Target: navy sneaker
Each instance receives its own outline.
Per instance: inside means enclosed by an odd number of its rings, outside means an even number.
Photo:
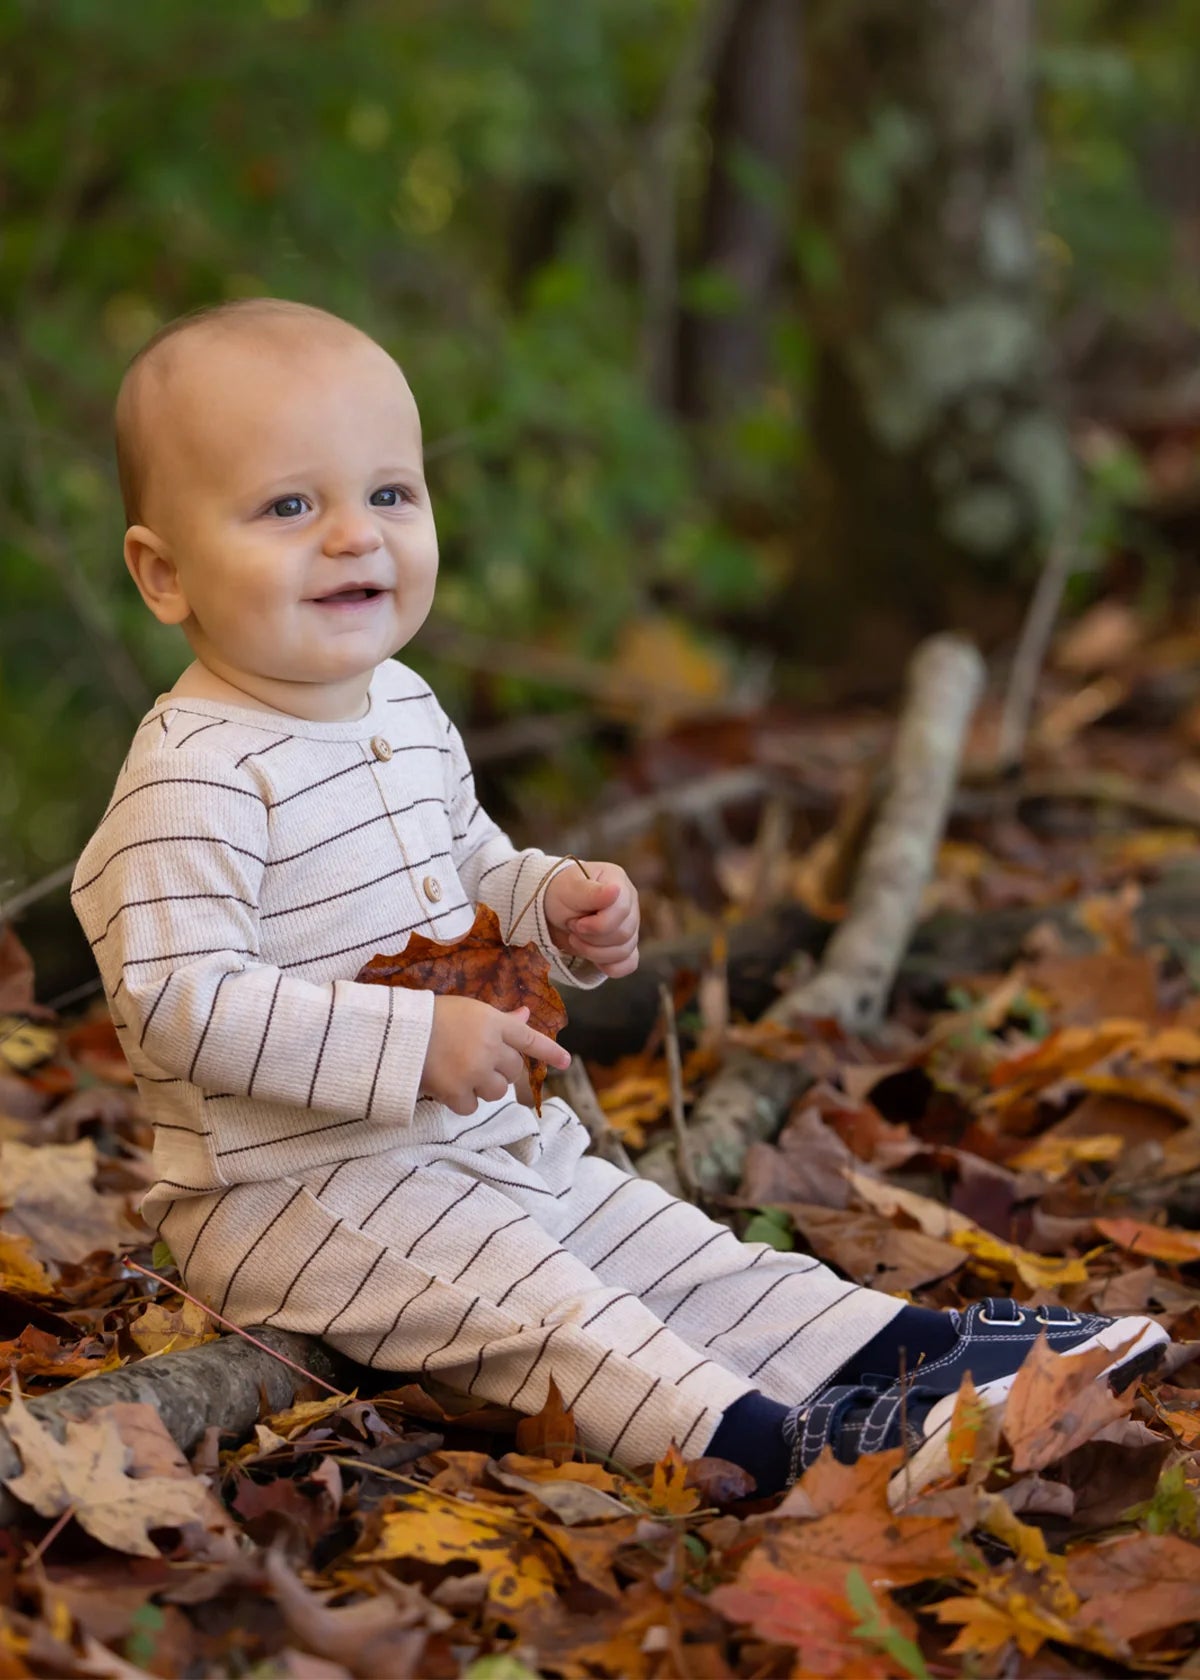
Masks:
[[[951,1472],[948,1448],[955,1401],[963,1376],[969,1372],[982,1404],[990,1410],[1002,1408],[1019,1368],[1043,1330],[1053,1352],[1077,1355],[1098,1346],[1119,1347],[1136,1335],[1136,1341],[1102,1373],[1118,1393],[1162,1363],[1169,1334],[1151,1318],[1133,1315],[1114,1319],[1057,1306],[1023,1307],[1009,1298],[986,1298],[955,1314],[957,1339],[951,1350],[927,1362],[917,1358],[902,1382],[897,1376],[866,1373],[850,1383],[831,1382],[789,1413],[782,1428],[791,1448],[788,1482],[794,1482],[829,1445],[840,1462],[851,1463],[864,1454],[902,1445],[904,1427],[912,1456],[888,1486],[893,1507]]]

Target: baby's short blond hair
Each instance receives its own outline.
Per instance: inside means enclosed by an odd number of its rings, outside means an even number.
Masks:
[[[171,346],[185,335],[200,331],[246,330],[258,332],[305,326],[327,336],[332,332],[369,336],[348,322],[324,309],[286,299],[263,297],[230,301],[200,308],[168,322],[141,347],[127,366],[115,402],[114,429],[118,478],[128,526],[144,522],[148,469],[152,448],[145,417],[151,385],[165,377],[172,358]]]

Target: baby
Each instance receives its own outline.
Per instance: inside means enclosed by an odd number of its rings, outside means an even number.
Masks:
[[[196,658],[139,724],[108,805],[75,870],[72,895],[154,1135],[156,1180],[142,1211],[169,1244],[188,1287],[229,1320],[315,1334],[369,1367],[432,1374],[459,1391],[533,1414],[555,1381],[586,1449],[627,1466],[658,1459],[671,1443],[745,1466],[764,1495],[782,1489],[829,1444],[841,1458],[899,1443],[905,1417],[913,1487],[945,1471],[949,1413],[964,1370],[997,1406],[1040,1329],[1061,1352],[1138,1340],[1112,1362],[1122,1386],[1160,1357],[1166,1334],[1150,1319],[1109,1320],[989,1298],[960,1314],[928,1312],[847,1281],[809,1256],[742,1241],[695,1207],[587,1152],[587,1131],[561,1099],[546,1100],[540,1119],[518,1092],[525,1055],[565,1069],[570,1057],[526,1020],[477,1000],[354,982],[373,955],[400,951],[411,932],[454,942],[489,904],[510,943],[536,942],[560,985],[591,987],[637,966],[638,896],[622,868],[516,849],[480,807],[459,733],[423,680],[394,657],[420,630],[432,603],[439,555],[416,404],[396,361],[362,332],[319,309],[266,299],[219,306],[168,325],[137,355],[120,387],[116,416],[127,566],[150,612],[183,631]],[[902,1412],[900,1377],[919,1368]]]

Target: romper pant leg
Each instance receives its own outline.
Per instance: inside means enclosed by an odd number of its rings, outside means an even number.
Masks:
[[[673,1439],[688,1456],[699,1455],[726,1408],[754,1385],[677,1335],[628,1290],[603,1284],[521,1205],[545,1199],[549,1216],[570,1200],[533,1181],[502,1148],[478,1153],[470,1173],[455,1163],[426,1158],[401,1166],[394,1151],[291,1178],[246,1184],[173,1203],[160,1225],[190,1289],[238,1324],[264,1323],[319,1336],[361,1363],[389,1370],[431,1373],[455,1389],[532,1414],[543,1408],[553,1376],[586,1448],[624,1465],[638,1465],[660,1458]]]
[[[561,1236],[564,1245],[602,1281],[638,1296],[669,1330],[779,1402],[797,1405],[845,1364],[905,1307],[899,1297],[848,1283],[811,1256],[742,1241],[728,1228],[650,1180],[629,1176],[601,1157],[586,1155],[575,1166],[571,1204],[573,1223]]]
[[[473,1150],[433,1144],[408,1146],[282,1179],[244,1184],[171,1204],[160,1224],[190,1289],[238,1324],[261,1322],[322,1337],[357,1361],[388,1370],[432,1373],[453,1388],[533,1414],[542,1408],[552,1375],[588,1449],[631,1465],[659,1458],[672,1440],[690,1457],[702,1453],[729,1404],[755,1388],[785,1403],[798,1403],[869,1341],[904,1305],[898,1298],[847,1284],[810,1257],[740,1242],[731,1231],[657,1186],[583,1153],[587,1133],[565,1104],[547,1100],[541,1133],[514,1145]]]

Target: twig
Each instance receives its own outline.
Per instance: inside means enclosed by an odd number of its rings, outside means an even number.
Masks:
[[[581,1056],[576,1055],[566,1072],[553,1075],[556,1084],[560,1085],[567,1101],[587,1130],[596,1154],[612,1163],[631,1176],[637,1176],[637,1169],[599,1102]]]
[[[513,918],[507,934],[503,936],[503,942],[507,944],[511,943],[513,934],[527,912],[547,883],[547,877],[543,876],[542,880],[527,899],[521,909]],[[586,879],[591,879],[590,875],[582,862],[572,854],[566,854],[567,861],[574,862]]]
[[[207,1315],[240,1337],[319,1386],[342,1399],[349,1401],[353,1396],[325,1381],[251,1335],[182,1288],[129,1258],[125,1258],[123,1263],[130,1268],[159,1283],[198,1307]]]
[[[691,1156],[691,1147],[685,1121],[682,1070],[673,997],[669,986],[662,982],[659,987],[659,996],[665,1027],[665,1048],[669,1082],[671,1123],[674,1136],[676,1164],[681,1186],[687,1199],[694,1203],[698,1200],[699,1189]]]
[[[1002,714],[997,751],[998,770],[1005,774],[1022,762],[1037,686],[1068,581],[1078,566],[1080,513],[1077,502],[1069,512],[1064,530],[1052,544],[1033,593],[1014,656]]]
[[[58,1517],[52,1527],[26,1559],[24,1567],[28,1568],[37,1564],[52,1543],[76,1513],[76,1507],[73,1502]]]
[[[777,998],[763,1018],[789,1027],[805,1017],[834,1017],[850,1030],[863,1030],[877,1023],[911,935],[955,783],[963,738],[983,680],[983,663],[975,647],[954,635],[938,635],[921,644],[910,665],[909,690],[900,721],[889,786],[863,855],[848,914],[827,945],[818,976]],[[693,1108],[689,1135],[693,1159],[705,1191],[720,1192],[736,1187],[750,1143],[773,1136],[792,1103],[810,1080],[802,1064],[774,1063],[746,1052],[730,1056]],[[670,1146],[657,1143],[639,1157],[639,1172],[676,1193],[681,1182]]]

